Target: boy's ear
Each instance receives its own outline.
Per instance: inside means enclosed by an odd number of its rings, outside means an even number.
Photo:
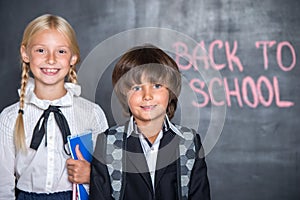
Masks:
[[[23,62],[28,63],[29,63],[29,57],[27,53],[26,48],[23,44],[20,48],[20,52]]]
[[[78,59],[78,56],[77,55],[73,55],[71,58],[70,65],[75,65]]]

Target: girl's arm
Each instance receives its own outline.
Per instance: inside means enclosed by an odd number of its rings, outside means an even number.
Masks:
[[[70,182],[78,184],[89,184],[90,178],[90,163],[86,160],[85,159],[81,153],[79,144],[75,148],[77,158],[79,159],[77,160],[75,160],[71,158],[67,159],[66,164],[67,164],[68,176]]]
[[[14,200],[15,198],[15,150],[13,136],[14,124],[14,120],[7,116],[5,109],[0,115],[0,177],[1,181],[0,182],[0,200]]]

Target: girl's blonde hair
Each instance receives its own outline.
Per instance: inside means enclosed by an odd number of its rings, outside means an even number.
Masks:
[[[80,52],[75,32],[69,23],[62,17],[49,14],[45,14],[36,18],[28,24],[24,31],[22,40],[21,45],[27,48],[35,34],[43,30],[50,29],[54,29],[58,31],[63,34],[68,41],[73,55],[77,55],[77,60],[75,64],[72,67],[71,65],[67,80],[73,83],[77,83],[77,78],[76,69],[75,65],[80,61]],[[20,96],[18,116],[16,120],[14,134],[14,140],[17,151],[21,150],[26,151],[25,138],[25,134],[23,118],[25,101],[25,95],[26,87],[29,78],[30,64],[23,61],[22,57],[21,59],[22,67]]]

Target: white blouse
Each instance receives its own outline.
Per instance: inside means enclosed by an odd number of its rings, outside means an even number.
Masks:
[[[19,102],[16,103],[4,109],[0,115],[0,200],[6,200],[15,199],[15,178],[17,178],[17,188],[24,191],[38,193],[51,193],[63,191],[72,191],[72,183],[68,181],[68,176],[66,166],[66,161],[70,156],[66,155],[63,146],[63,142],[61,133],[56,123],[53,113],[50,114],[47,125],[47,146],[45,146],[45,139],[44,137],[38,149],[34,150],[29,147],[31,142],[33,131],[36,124],[43,113],[50,105],[59,106],[61,110],[68,122],[70,129],[72,135],[80,134],[88,132],[93,132],[93,141],[96,141],[97,134],[104,132],[108,127],[107,121],[104,113],[100,106],[79,96],[81,92],[80,86],[70,83],[64,83],[67,90],[67,94],[61,98],[53,101],[45,100],[41,100],[37,98],[33,91],[34,87],[33,80],[31,78],[26,89],[24,113],[23,117],[26,137],[27,153],[16,152],[13,139],[14,135],[14,128],[19,108]]]

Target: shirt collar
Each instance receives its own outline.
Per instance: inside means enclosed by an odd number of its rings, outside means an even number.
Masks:
[[[169,130],[170,129],[176,134],[181,137],[183,137],[183,135],[177,127],[170,122],[168,117],[166,114],[164,122],[164,132]],[[135,125],[136,127],[133,116],[131,116],[129,122],[127,132],[127,138],[132,134],[135,129]]]
[[[33,104],[38,107],[44,110],[48,108],[50,106],[48,105],[59,106],[69,106],[73,105],[73,96],[79,96],[81,92],[81,87],[78,85],[71,83],[65,83],[64,85],[67,91],[66,95],[58,99],[52,101],[48,100],[42,100],[37,97],[34,92],[34,80],[33,78],[29,78],[26,88],[25,95],[25,103],[29,104]],[[18,91],[20,96],[20,88]]]

